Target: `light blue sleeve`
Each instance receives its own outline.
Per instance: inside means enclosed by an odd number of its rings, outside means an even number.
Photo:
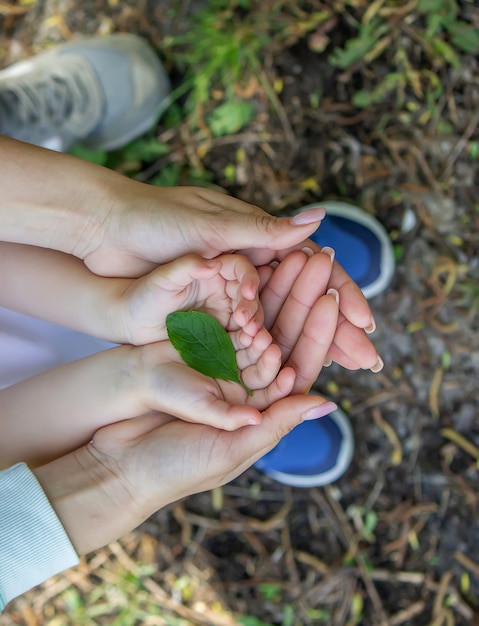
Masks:
[[[79,563],[79,559],[66,533],[38,481],[26,464],[20,463],[0,472],[0,613],[9,601],[56,574]]]

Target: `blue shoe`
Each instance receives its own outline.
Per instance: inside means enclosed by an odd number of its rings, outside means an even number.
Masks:
[[[321,419],[304,422],[283,438],[275,448],[256,463],[254,467],[281,483],[298,487],[318,487],[334,482],[346,471],[352,459],[354,448],[354,438],[348,418],[341,410],[337,410]],[[343,202],[329,201],[304,206],[296,212],[315,207],[325,207],[326,216],[318,229],[310,238],[321,247],[330,245],[335,251],[337,260],[362,290],[366,298],[370,298],[384,291],[393,277],[395,266],[392,244],[384,228],[376,219],[355,206]]]
[[[362,290],[366,298],[371,298],[385,290],[390,283],[394,273],[395,267],[393,248],[389,237],[385,229],[375,218],[359,208],[344,202],[334,201],[327,201],[304,206],[296,212],[315,207],[325,207],[326,215],[318,229],[310,238],[320,246],[331,246],[335,251],[335,257],[346,271]]]
[[[340,478],[349,467],[354,451],[354,438],[349,420],[340,408],[320,419],[303,422],[281,440],[275,448],[255,463],[255,467],[262,472],[278,482],[295,487],[317,487],[329,484]]]

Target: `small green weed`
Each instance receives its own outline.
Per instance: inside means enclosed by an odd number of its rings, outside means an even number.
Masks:
[[[249,615],[245,615],[247,616],[242,616],[237,619],[238,622],[244,626],[273,626],[272,624],[268,623],[265,622],[256,617]]]
[[[328,10],[311,12],[285,0],[210,0],[205,7],[192,17],[186,33],[165,38],[162,49],[166,57],[184,72],[186,85],[189,90],[185,106],[189,118],[193,125],[202,126],[205,107],[218,105],[211,116],[205,120],[213,135],[234,133],[250,120],[254,113],[253,106],[243,106],[255,91],[250,82],[255,82],[273,104],[273,110],[277,103],[274,89],[268,81],[263,70],[265,54],[274,54],[281,45],[294,43],[331,16]]]
[[[394,0],[387,0],[381,3],[354,2],[347,0],[343,3],[343,18],[353,33],[342,47],[337,47],[329,54],[329,63],[346,72],[359,72],[364,78],[364,86],[354,94],[353,101],[358,108],[366,108],[393,98],[397,107],[405,109],[401,120],[407,124],[411,121],[411,114],[420,108],[418,103],[423,104],[421,121],[426,122],[431,119],[443,92],[440,71],[460,67],[460,58],[465,53],[475,55],[479,54],[479,33],[473,24],[460,19],[460,9],[456,0],[419,0],[416,5],[409,4],[402,6]],[[387,56],[389,66],[395,67],[395,71],[387,73],[375,70],[373,62]]]

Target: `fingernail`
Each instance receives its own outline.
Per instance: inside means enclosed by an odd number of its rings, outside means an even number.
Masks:
[[[327,402],[319,406],[314,407],[305,413],[302,420],[307,421],[317,419],[325,416],[337,409],[337,405],[333,402]]]
[[[327,367],[331,366],[332,362],[332,361],[333,360],[329,359],[325,361],[324,360],[323,367]]]
[[[380,372],[383,368],[384,367],[384,363],[380,356],[378,358],[377,363],[372,367],[370,369],[371,372],[376,373]]]
[[[376,329],[376,324],[374,319],[372,319],[370,326],[364,329],[367,334],[373,334]]]
[[[247,425],[256,426],[260,423],[260,421],[254,418],[249,418],[247,421]]]
[[[320,221],[324,218],[326,213],[324,208],[315,208],[303,211],[302,211],[293,216],[290,221],[294,225],[305,225]]]
[[[334,249],[328,246],[324,246],[326,247],[322,247],[321,252],[327,254],[329,257],[330,255],[331,263],[333,263],[335,257],[335,253]]]
[[[336,289],[330,288],[326,293],[326,295],[330,295],[335,297],[336,302],[339,306],[339,293]]]
[[[309,247],[303,247],[302,250],[302,252],[306,254],[306,255],[310,257],[314,255],[314,251]]]

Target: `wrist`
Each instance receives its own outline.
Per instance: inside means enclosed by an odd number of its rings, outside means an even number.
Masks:
[[[129,497],[117,474],[95,458],[91,453],[88,445],[76,451],[35,469],[34,473],[57,515],[78,554],[84,554],[103,546],[130,530],[124,518],[131,505]]]

